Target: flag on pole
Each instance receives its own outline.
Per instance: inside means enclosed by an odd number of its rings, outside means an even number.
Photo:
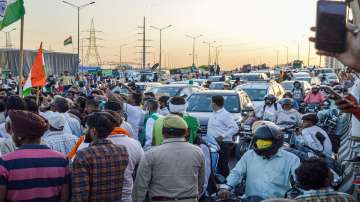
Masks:
[[[68,38],[64,40],[64,46],[71,44],[72,44],[72,36],[68,37]]]
[[[32,88],[35,87],[41,87],[45,86],[46,82],[45,64],[44,59],[42,46],[42,42],[38,51],[35,59],[34,64],[33,64],[27,79],[23,87],[22,93],[23,91],[23,96],[28,96],[26,95],[30,94]]]
[[[24,3],[23,0],[0,0],[0,30],[10,25],[23,17],[25,13]]]

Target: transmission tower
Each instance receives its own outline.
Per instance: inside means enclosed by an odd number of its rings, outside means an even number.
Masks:
[[[82,47],[87,47],[87,49],[84,61],[83,60],[84,63],[82,64],[85,64],[89,66],[101,66],[102,63],[101,60],[98,49],[100,46],[97,45],[97,40],[103,40],[100,38],[96,37],[96,33],[101,31],[96,30],[95,27],[94,23],[94,19],[92,19],[91,22],[90,30],[85,31],[88,32],[89,32],[89,38],[85,38],[87,41],[88,39],[88,46],[84,46]]]
[[[141,52],[136,52],[142,55],[140,55],[141,61],[141,69],[145,69],[146,67],[146,54],[151,53],[152,52],[146,52],[146,49],[151,47],[152,46],[148,46],[147,47],[146,42],[151,40],[146,40],[146,19],[144,15],[143,20],[143,26],[141,26],[137,27],[143,31],[139,33],[138,33],[141,37],[141,39],[136,40],[142,42],[142,45],[137,47],[142,49]]]

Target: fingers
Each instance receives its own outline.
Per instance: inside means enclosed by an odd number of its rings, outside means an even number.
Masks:
[[[314,32],[316,32],[316,27],[311,27],[310,30]]]
[[[314,37],[309,37],[309,41],[314,42],[316,41],[316,38]]]
[[[357,27],[357,26],[353,24],[347,24],[346,27],[349,31],[353,31],[358,28]]]

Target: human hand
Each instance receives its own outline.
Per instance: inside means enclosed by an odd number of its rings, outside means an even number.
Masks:
[[[347,96],[336,99],[335,102],[337,106],[339,109],[340,110],[346,113],[354,113],[360,109],[356,98],[352,95],[347,95]]]
[[[230,191],[226,189],[220,189],[218,192],[218,197],[222,200],[226,200],[230,198]]]
[[[350,67],[354,69],[355,71],[360,72],[360,37],[358,33],[360,32],[359,27],[358,29],[355,25],[349,24],[347,26],[347,31],[346,48],[345,52],[341,53],[333,53],[320,50],[316,54],[323,55],[333,57],[334,57],[340,61],[345,65]],[[312,37],[308,39],[311,41],[315,43],[316,39],[317,38],[313,37]],[[316,27],[312,27],[310,31],[316,31]]]

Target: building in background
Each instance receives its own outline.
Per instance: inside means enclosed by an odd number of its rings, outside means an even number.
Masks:
[[[340,69],[344,68],[345,66],[339,61],[335,58],[333,57],[327,57],[329,56],[325,57],[325,67],[329,68]]]

